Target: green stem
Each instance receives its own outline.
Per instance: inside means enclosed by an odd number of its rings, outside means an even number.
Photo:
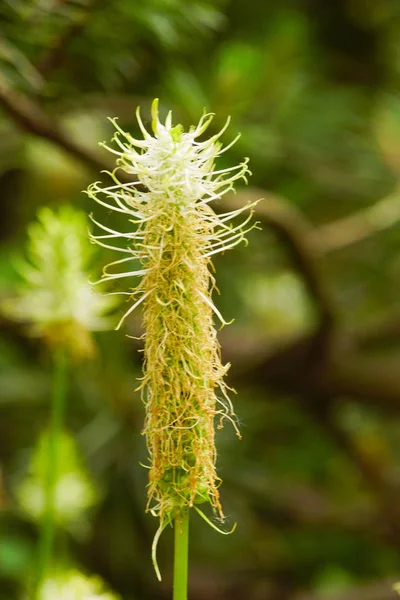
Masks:
[[[174,529],[175,531],[175,544],[174,567],[173,600],[187,600],[188,572],[188,553],[189,531],[189,511],[185,510],[180,516],[175,519]]]
[[[67,388],[67,357],[65,351],[61,349],[54,355],[54,369],[53,390],[51,407],[50,424],[48,434],[48,454],[47,469],[45,487],[45,507],[39,541],[37,570],[35,580],[35,593],[34,597],[38,599],[38,594],[42,583],[49,569],[52,560],[55,524],[55,494],[57,479],[59,468],[59,446],[63,423]]]

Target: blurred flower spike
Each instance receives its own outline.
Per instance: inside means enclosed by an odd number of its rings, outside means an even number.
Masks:
[[[55,476],[54,509],[54,521],[60,526],[79,536],[83,536],[87,528],[87,522],[85,518],[87,511],[95,505],[98,495],[82,464],[78,449],[74,438],[63,431],[59,439],[59,451],[58,468]],[[18,485],[16,489],[16,495],[22,509],[27,516],[34,521],[40,521],[46,510],[46,494],[49,440],[47,432],[42,434],[32,455],[27,475]]]
[[[95,576],[88,577],[76,571],[68,571],[68,572],[55,575],[46,579],[39,590],[38,600],[119,600],[118,596],[111,592],[106,590],[104,583],[99,577]]]
[[[22,278],[17,297],[3,304],[4,312],[16,320],[28,324],[30,335],[44,338],[50,345],[67,347],[72,355],[84,356],[93,353],[93,343],[89,332],[110,328],[110,320],[106,315],[115,304],[115,299],[96,293],[88,281],[88,270],[93,254],[92,247],[87,241],[87,223],[85,215],[68,206],[63,206],[56,212],[45,206],[39,210],[37,220],[28,227],[27,261],[19,260],[16,267]]]
[[[99,204],[126,217],[126,231],[116,231],[92,219],[102,231],[102,235],[92,235],[91,239],[98,244],[125,253],[125,257],[107,266],[101,281],[136,279],[137,284],[119,293],[127,295],[130,304],[117,327],[139,306],[143,306],[144,344],[144,374],[141,385],[146,411],[145,433],[150,456],[148,495],[150,512],[161,520],[153,547],[153,560],[158,537],[167,523],[180,518],[188,509],[208,501],[223,519],[218,489],[220,480],[216,472],[216,457],[214,420],[218,419],[218,428],[227,419],[232,422],[238,434],[233,408],[224,379],[229,365],[222,365],[213,316],[226,323],[211,298],[215,283],[211,257],[243,242],[247,243],[246,234],[257,225],[251,222],[253,210],[237,224],[230,223],[245,211],[254,208],[257,201],[223,214],[216,214],[209,204],[232,190],[237,180],[245,180],[249,172],[246,159],[236,166],[220,169],[215,166],[216,159],[234,144],[238,136],[224,148],[219,140],[229,125],[229,118],[221,131],[207,139],[198,141],[212,122],[213,114],[204,114],[197,125],[184,132],[182,125],[173,125],[171,111],[163,124],[159,119],[157,99],[152,104],[152,134],[145,128],[138,110],[136,114],[143,139],[134,138],[112,121],[117,130],[113,139],[118,149],[105,147],[118,156],[117,169],[110,174],[113,182],[108,188],[95,183],[89,187],[87,194]],[[135,181],[123,183],[118,180],[118,169],[135,176]],[[125,247],[109,245],[115,239],[123,239]]]

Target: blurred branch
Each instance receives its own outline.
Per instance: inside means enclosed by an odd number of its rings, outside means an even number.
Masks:
[[[322,491],[310,485],[291,482],[290,486],[271,484],[265,476],[265,471],[257,473],[252,464],[247,471],[243,468],[238,471],[239,476],[235,478],[225,475],[224,482],[234,494],[244,494],[252,510],[262,518],[263,522],[278,524],[282,531],[294,527],[303,527],[319,529],[333,528],[342,530],[367,534],[382,539],[382,531],[376,528],[375,510],[364,502],[357,501],[350,505],[341,506]]]
[[[299,273],[312,300],[319,318],[319,329],[326,334],[331,331],[335,320],[335,309],[323,275],[318,264],[318,253],[314,247],[309,241],[311,228],[300,213],[293,207],[270,194],[266,198],[264,193],[265,198],[257,205],[256,214],[259,221],[264,225],[273,230],[278,239],[286,250],[293,269]],[[248,201],[252,201],[263,196],[257,194],[258,190],[242,191],[238,197],[231,195],[225,200],[221,202],[222,206],[226,205],[226,209],[238,208]]]
[[[391,227],[400,221],[400,185],[397,185],[392,193],[373,204],[346,217],[335,220],[327,224],[314,227],[304,222],[304,218],[294,206],[287,203],[283,199],[257,188],[250,188],[239,193],[237,197],[229,197],[229,203],[242,204],[244,200],[254,201],[259,198],[266,198],[267,202],[260,202],[256,209],[256,215],[263,222],[270,225],[269,210],[271,201],[280,208],[284,220],[294,221],[297,229],[298,224],[302,224],[303,233],[307,233],[307,244],[314,254],[321,256],[355,244]]]
[[[398,366],[388,363],[387,359],[377,359],[365,358],[356,354],[344,353],[344,355],[331,364],[330,369],[326,372],[325,381],[321,381],[319,387],[326,390],[331,389],[336,396],[347,396],[365,401],[378,408],[382,408],[389,412],[398,413],[400,409],[400,376]]]
[[[0,104],[18,125],[27,132],[48,140],[54,143],[75,158],[97,172],[105,169],[112,170],[115,166],[102,159],[96,154],[76,143],[62,130],[52,118],[48,116],[36,102],[17,91],[12,89],[3,79],[0,79]]]
[[[347,217],[332,222],[314,229],[310,234],[310,243],[314,245],[320,252],[325,253],[332,252],[357,243],[382,231],[391,227],[400,221],[400,190],[398,185],[394,192],[374,204]]]
[[[103,0],[93,0],[83,7],[79,13],[74,12],[74,18],[62,31],[59,36],[54,38],[50,47],[46,49],[37,66],[37,70],[43,77],[48,78],[63,62],[69,45],[72,40],[82,34],[83,31],[89,22],[92,13]]]
[[[356,339],[358,347],[367,351],[371,349],[376,350],[393,346],[398,346],[400,341],[400,314],[395,315],[390,315],[379,322],[366,325],[361,332],[358,332]]]
[[[386,359],[380,360],[363,357],[360,353],[347,349],[341,341],[336,339],[329,356],[325,356],[325,360],[321,362],[321,339],[317,332],[287,342],[278,348],[260,349],[259,354],[254,356],[252,365],[248,363],[246,371],[241,371],[240,364],[233,370],[232,385],[256,385],[278,393],[310,396],[347,397],[354,398],[390,413],[396,414],[400,413],[400,376],[398,364],[391,365]],[[224,354],[229,361],[229,347]]]

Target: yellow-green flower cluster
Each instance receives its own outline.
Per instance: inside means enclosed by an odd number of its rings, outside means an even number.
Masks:
[[[55,575],[46,579],[39,590],[38,596],[38,600],[118,600],[118,598],[114,593],[107,591],[102,581],[99,577],[95,576],[88,577],[76,571],[68,571],[68,572]]]
[[[84,517],[86,512],[93,507],[97,499],[96,491],[83,466],[74,437],[62,431],[58,440],[59,453],[55,476],[54,499],[54,519],[57,525],[73,531],[83,532],[85,523]],[[48,454],[49,442],[47,431],[40,437],[32,455],[27,475],[21,480],[16,489],[17,498],[22,509],[32,520],[39,521],[43,516],[46,510],[46,489],[48,473]]]
[[[198,125],[185,132],[180,125],[173,126],[170,112],[164,124],[159,121],[157,100],[152,107],[152,134],[146,130],[137,111],[137,118],[144,140],[135,139],[113,122],[117,130],[113,139],[119,149],[107,148],[118,156],[118,167],[111,175],[114,183],[106,188],[95,182],[88,190],[89,196],[104,207],[126,216],[127,224],[134,224],[130,231],[120,232],[94,221],[104,233],[91,237],[93,241],[111,249],[110,240],[123,239],[127,245],[114,248],[127,256],[107,266],[101,281],[139,278],[138,283],[122,293],[128,294],[131,304],[119,324],[139,305],[143,306],[144,342],[144,373],[141,387],[146,410],[145,433],[150,457],[149,486],[149,508],[154,515],[160,517],[162,526],[196,503],[208,501],[223,516],[218,490],[220,480],[216,472],[216,452],[214,440],[214,425],[217,418],[219,427],[226,417],[235,424],[234,412],[224,380],[229,365],[223,365],[213,321],[214,314],[225,323],[210,296],[216,284],[212,272],[211,257],[240,243],[253,225],[248,225],[252,211],[242,223],[233,225],[229,222],[255,203],[234,211],[217,215],[209,204],[232,189],[235,181],[247,177],[247,159],[237,166],[220,170],[215,168],[215,160],[233,144],[223,148],[219,140],[227,125],[217,134],[204,141],[198,141],[212,121],[213,115],[204,114]],[[116,175],[119,169],[138,178],[130,183],[121,183]],[[114,273],[111,266],[129,266],[124,270]]]
[[[56,212],[45,206],[38,211],[38,219],[28,227],[27,260],[19,263],[17,267],[22,279],[16,298],[4,305],[4,309],[11,317],[28,325],[30,334],[44,338],[51,344],[67,346],[76,354],[87,354],[91,352],[92,344],[89,331],[108,328],[108,319],[104,316],[113,305],[112,299],[96,293],[88,282],[88,269],[92,255],[91,247],[87,242],[87,226],[85,214],[65,205]]]

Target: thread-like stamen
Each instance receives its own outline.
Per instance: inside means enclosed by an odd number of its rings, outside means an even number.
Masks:
[[[145,299],[155,290],[149,290],[148,292],[143,295],[140,299],[129,308],[120,320],[115,329],[118,330],[128,315],[131,314]]]

